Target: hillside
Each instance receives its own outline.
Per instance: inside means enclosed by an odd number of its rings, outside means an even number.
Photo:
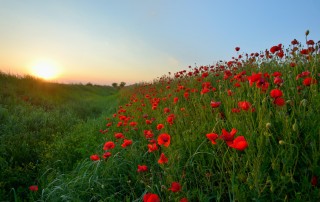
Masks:
[[[30,76],[19,76],[11,75],[0,72],[0,154],[0,199],[12,199],[16,194],[20,198],[27,198],[29,190],[25,188],[37,182],[37,179],[48,169],[57,168],[56,172],[65,172],[72,169],[76,162],[90,154],[95,148],[100,139],[92,134],[98,133],[103,116],[113,113],[117,104],[117,92],[113,87],[92,85],[50,83]]]

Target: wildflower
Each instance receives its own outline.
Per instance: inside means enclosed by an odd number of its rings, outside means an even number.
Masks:
[[[160,199],[158,195],[156,194],[150,193],[146,193],[143,197],[143,202],[160,202]]]
[[[211,91],[210,90],[210,89],[206,87],[204,87],[201,91],[201,95],[205,94]]]
[[[114,142],[110,141],[109,141],[105,143],[103,149],[104,150],[109,150],[114,148],[115,146]]]
[[[111,153],[110,152],[106,152],[103,154],[103,158],[106,159],[110,157],[111,155]]]
[[[218,138],[218,134],[212,133],[208,133],[210,134],[206,134],[206,137],[210,140],[212,144],[216,144],[215,140]]]
[[[238,102],[239,109],[240,108],[243,110],[248,111],[251,106],[251,103],[247,101],[242,101]]]
[[[152,152],[158,150],[158,147],[156,143],[152,143],[154,144],[150,144],[146,145],[148,146],[148,152]]]
[[[277,46],[273,46],[270,48],[270,52],[274,54],[275,52],[280,50],[281,49]]]
[[[283,79],[282,79],[279,77],[275,77],[274,80],[274,84],[278,85],[278,86],[282,84],[283,83]]]
[[[210,101],[212,102],[210,104],[212,108],[216,108],[220,106],[221,104],[221,102]]]
[[[279,97],[278,97],[274,100],[274,104],[276,104],[278,106],[284,106],[286,103],[284,99],[285,98]]]
[[[132,144],[132,140],[130,140],[124,139],[123,144],[122,143],[121,147],[125,148],[130,145]]]
[[[170,109],[168,108],[164,108],[164,113],[169,113],[170,111]]]
[[[234,113],[240,113],[240,109],[238,108],[232,108],[231,112]]]
[[[164,126],[163,124],[158,124],[157,126],[157,130],[160,130],[165,127]]]
[[[100,157],[96,154],[92,155],[91,154],[90,158],[92,161],[96,161],[100,160]]]
[[[171,114],[167,117],[167,121],[171,126],[173,124],[175,116],[173,115],[175,114]]]
[[[30,187],[29,185],[29,190],[35,192],[39,191],[38,190],[38,186],[36,185],[31,185]]]
[[[234,138],[234,136],[237,132],[238,131],[234,128],[233,127],[230,133],[228,132],[224,129],[222,129],[222,135],[219,137],[224,140],[225,140],[228,145],[231,144],[232,144],[232,142]]]
[[[177,97],[175,97],[173,101],[174,101],[174,105],[175,104],[178,102],[179,98]]]
[[[238,150],[241,151],[245,150],[248,146],[248,144],[244,137],[245,136],[239,136],[234,139],[232,144],[229,144],[229,146]]]
[[[235,50],[238,51],[240,50],[240,47],[236,47]]]
[[[282,97],[283,95],[282,91],[278,89],[274,89],[270,91],[270,96],[273,98]]]
[[[149,138],[153,138],[154,135],[151,130],[144,130],[144,134],[147,139]]]
[[[308,86],[310,86],[312,84],[316,84],[317,82],[317,80],[310,77],[308,77],[303,80],[303,85]]]
[[[116,139],[121,139],[125,138],[123,134],[121,133],[117,133],[114,135]]]
[[[188,202],[188,199],[187,198],[184,198],[180,199],[180,202]]]
[[[311,179],[311,185],[313,186],[317,186],[318,180],[317,176],[314,175]]]
[[[137,173],[138,172],[146,172],[148,169],[149,168],[145,165],[138,165]]]
[[[130,126],[135,127],[137,124],[137,122],[130,122]]]
[[[168,147],[170,144],[170,135],[166,134],[161,134],[160,136],[159,134],[157,141],[158,139],[158,144],[161,145],[165,145],[163,146]]]
[[[167,190],[171,190],[173,192],[179,192],[181,189],[181,185],[177,182],[172,182],[171,187]]]
[[[160,157],[158,161],[159,164],[164,164],[168,162],[168,158],[166,157],[164,153],[161,153]]]

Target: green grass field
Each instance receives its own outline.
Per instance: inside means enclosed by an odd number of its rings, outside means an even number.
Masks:
[[[237,47],[233,60],[207,66],[191,67],[171,75],[165,75],[151,83],[142,83],[127,87],[117,92],[111,88],[94,86],[49,84],[30,78],[18,78],[1,74],[1,122],[1,194],[6,200],[69,201],[203,201],[320,201],[320,185],[318,181],[320,174],[320,96],[319,92],[320,60],[317,47],[312,40],[307,40],[306,44],[293,41],[287,49],[280,45],[276,45],[263,52],[248,54],[240,53]],[[29,190],[30,185],[37,185],[38,191]],[[7,80],[12,80],[10,84],[6,85]]]
[[[114,112],[117,105],[117,92],[113,87],[104,86],[73,84],[71,85],[51,83],[29,76],[20,77],[3,73],[0,73],[0,149],[1,153],[0,160],[0,200],[28,199],[30,196],[29,186],[33,184],[38,184],[44,172],[51,175],[43,179],[48,181],[57,173],[63,173],[72,170],[77,163],[88,156],[92,152],[96,150],[97,146],[102,139],[97,135],[103,123],[103,117]]]

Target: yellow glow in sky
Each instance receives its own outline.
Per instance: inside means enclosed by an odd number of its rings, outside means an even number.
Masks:
[[[51,80],[57,78],[59,75],[60,71],[57,65],[55,65],[52,61],[46,60],[42,60],[37,62],[31,67],[31,74],[37,77],[43,78],[43,79],[47,80]]]

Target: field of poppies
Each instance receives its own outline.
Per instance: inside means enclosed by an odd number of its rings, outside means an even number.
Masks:
[[[242,53],[240,47],[235,47],[235,56],[229,61],[221,61],[212,65],[190,67],[186,70],[166,75],[150,83],[142,83],[122,89],[120,105],[113,116],[107,117],[98,134],[103,140],[96,151],[81,161],[72,172],[58,174],[49,180],[45,172],[36,187],[30,187],[34,198],[47,201],[204,201],[320,201],[320,185],[318,181],[320,174],[320,96],[319,91],[320,63],[319,46],[306,35],[306,41],[293,40],[287,49],[281,44],[270,47],[265,51],[250,54]]]
[[[41,200],[58,201],[221,201],[320,201],[320,185],[318,181],[320,174],[320,96],[319,92],[320,64],[319,46],[309,39],[306,32],[306,41],[300,42],[294,39],[289,47],[285,48],[280,44],[270,47],[265,51],[249,54],[241,53],[240,47],[235,47],[235,56],[229,61],[207,66],[192,67],[175,73],[166,75],[150,83],[141,83],[121,90],[121,104],[116,113],[106,118],[98,136],[104,137],[96,152],[79,163],[72,172],[58,175],[50,181],[40,181],[33,194]]]

